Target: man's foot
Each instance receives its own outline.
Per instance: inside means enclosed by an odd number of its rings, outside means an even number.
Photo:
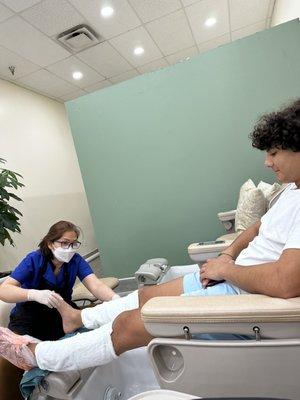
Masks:
[[[62,318],[63,324],[63,329],[66,334],[71,333],[83,326],[82,320],[81,317],[81,311],[73,308],[69,304],[64,301],[62,301],[57,308]]]
[[[19,368],[26,370],[32,369],[32,368],[37,366],[34,354],[27,345],[40,342],[39,340],[31,337],[27,335],[19,335],[14,333],[10,330],[8,328],[0,327],[0,355],[6,359]]]

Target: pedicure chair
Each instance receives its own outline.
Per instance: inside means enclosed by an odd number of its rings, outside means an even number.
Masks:
[[[286,299],[271,298],[263,295],[241,295],[235,296],[189,297],[160,297],[149,300],[142,309],[142,318],[149,333],[156,337],[147,347],[130,351],[107,365],[96,368],[68,373],[50,373],[34,391],[31,400],[84,400],[88,399],[119,400],[178,400],[202,398],[219,399],[265,399],[299,400],[300,392],[300,376],[298,371],[300,355],[300,298]],[[151,259],[142,264],[135,275],[139,286],[161,283],[193,271],[198,266],[170,267],[166,259]],[[219,237],[217,243],[195,243],[189,246],[188,251],[192,260],[200,263],[225,249],[238,233],[234,232],[234,212],[218,214],[227,231],[227,236]],[[214,340],[208,340],[202,335],[214,335]],[[3,310],[1,324],[6,324]],[[231,334],[240,336],[233,340]],[[2,303],[0,307],[10,307]]]

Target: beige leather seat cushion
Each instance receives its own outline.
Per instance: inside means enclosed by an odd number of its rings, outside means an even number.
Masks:
[[[81,282],[78,282],[74,288],[72,296],[72,301],[85,300],[93,301],[97,300],[94,295],[90,292],[88,290]],[[112,289],[113,289],[118,286],[119,282],[118,278],[112,277],[108,277],[104,278],[99,279],[106,285]]]

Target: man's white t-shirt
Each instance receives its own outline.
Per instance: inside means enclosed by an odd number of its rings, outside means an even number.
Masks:
[[[300,191],[294,183],[287,186],[277,201],[262,218],[258,236],[257,235],[247,248],[242,251],[236,260],[236,264],[245,266],[250,265],[254,265],[277,261],[285,249],[293,248],[300,249]]]

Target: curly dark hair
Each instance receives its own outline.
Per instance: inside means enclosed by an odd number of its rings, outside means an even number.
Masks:
[[[252,147],[262,150],[278,149],[289,150],[296,152],[300,152],[300,99],[298,99],[286,107],[278,111],[263,115],[258,121],[255,126],[252,133],[250,134],[250,138],[252,141]]]

